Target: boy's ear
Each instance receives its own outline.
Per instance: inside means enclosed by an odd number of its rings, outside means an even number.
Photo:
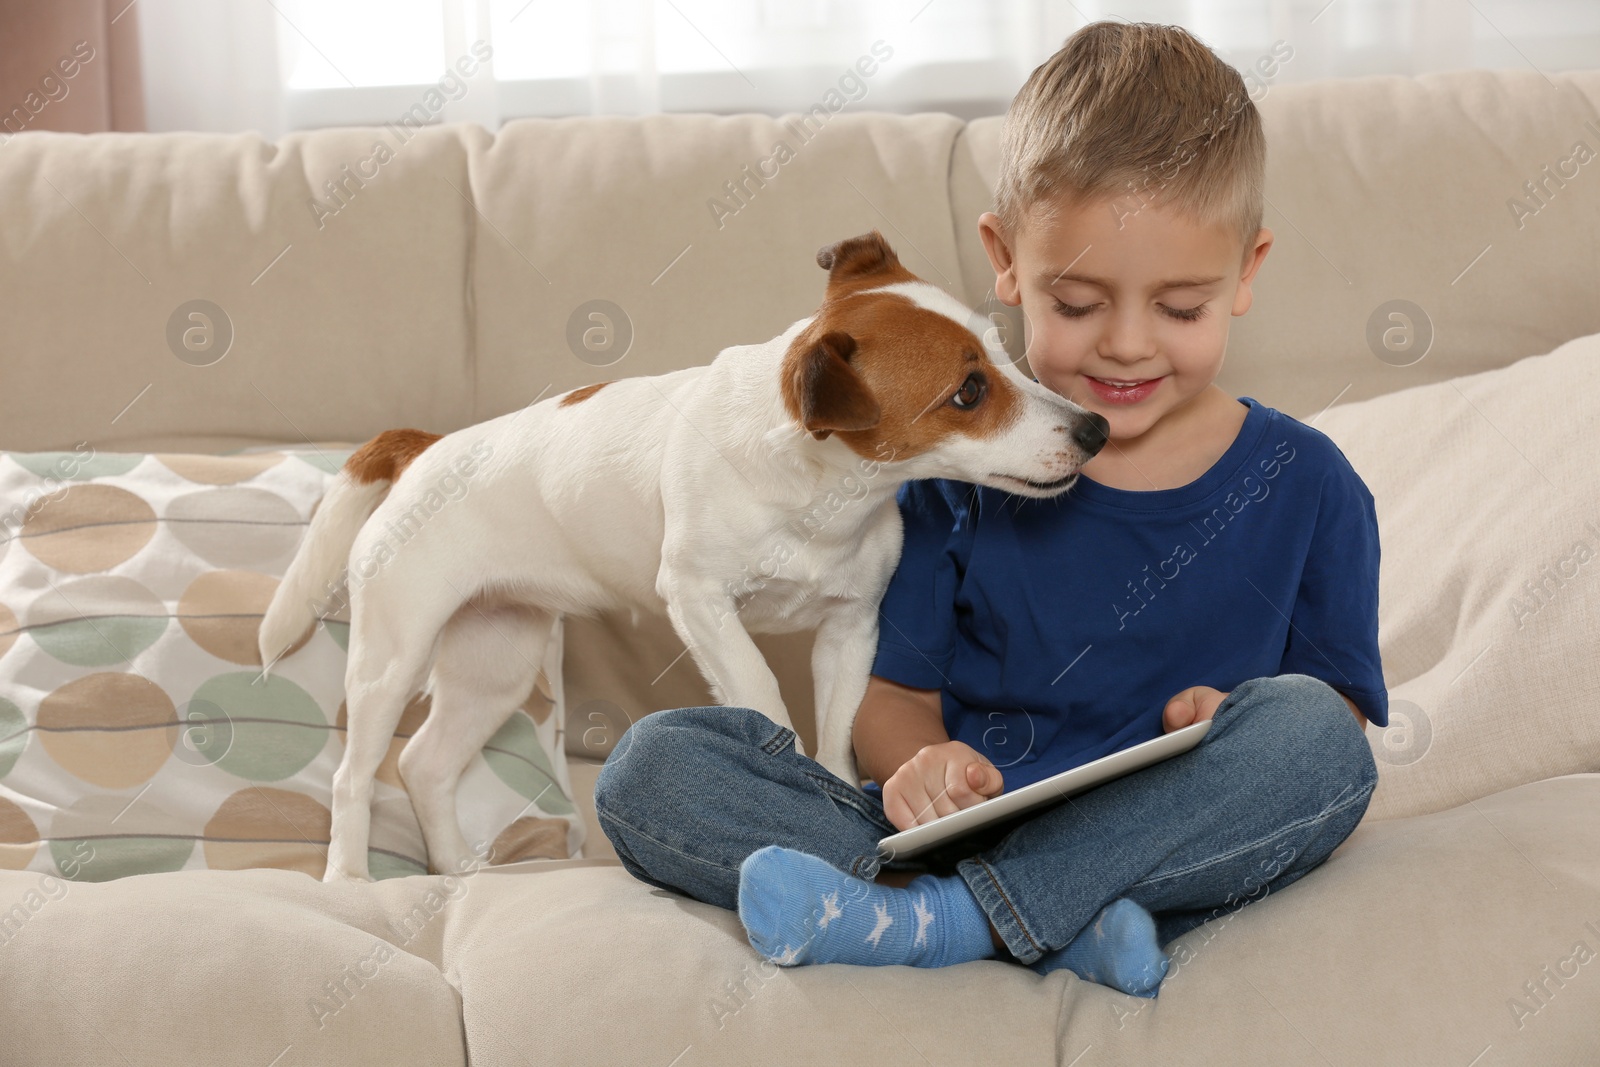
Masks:
[[[1020,288],[1016,274],[1016,263],[1010,236],[1006,232],[999,216],[993,212],[985,212],[979,217],[978,226],[985,251],[996,276],[994,287],[997,299],[1009,306],[1016,306],[1021,303]]]
[[[1230,313],[1236,317],[1247,313],[1253,302],[1253,281],[1274,242],[1274,236],[1271,230],[1264,227],[1259,230],[1253,243],[1244,250],[1240,281]]]

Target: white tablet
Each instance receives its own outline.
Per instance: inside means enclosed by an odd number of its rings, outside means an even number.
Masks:
[[[890,860],[912,858],[944,843],[999,822],[1060,801],[1192,749],[1209,729],[1212,721],[1208,719],[1108,755],[928,822],[880,839],[878,848],[881,859]]]

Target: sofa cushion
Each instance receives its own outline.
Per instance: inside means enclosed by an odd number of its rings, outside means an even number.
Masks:
[[[1368,820],[1449,808],[1514,785],[1562,774],[1600,770],[1600,515],[1600,335],[1593,334],[1506,367],[1332,408],[1314,423],[1337,443],[1374,494],[1381,536],[1380,645],[1391,708],[1389,729],[1368,731],[1381,776],[1369,808]]]
[[[233,455],[50,453],[0,453],[0,752],[0,868],[31,869],[85,882],[177,869],[281,867],[320,877],[325,865],[332,774],[342,757],[346,722],[342,691],[350,615],[336,589],[318,626],[263,679],[256,645],[259,621],[346,446]],[[459,791],[460,814],[468,840],[492,843],[494,863],[576,854],[586,829],[573,806],[563,748],[559,628],[536,690],[469,766]],[[376,879],[426,871],[426,848],[397,768],[398,754],[429,713],[429,699],[420,695],[408,706],[376,783],[370,864]]]
[[[460,993],[438,966],[438,948],[448,909],[466,886],[453,876],[328,886],[287,870],[206,871],[126,878],[99,885],[72,884],[49,873],[0,871],[0,950],[6,954],[8,996],[0,999],[5,1045],[0,1062],[37,1067],[95,1064],[120,1065],[243,1063],[274,1065],[424,1064],[439,1067],[469,1063],[462,1041]]]
[[[48,1067],[93,1063],[202,1062],[196,1042],[226,1040],[231,1062],[265,1062],[291,1044],[298,1063],[451,1063],[443,1015],[459,1006],[456,1034],[477,1067],[529,1064],[966,1063],[1118,1065],[1461,1064],[1516,1063],[1591,1063],[1600,984],[1590,972],[1600,951],[1599,774],[1532,783],[1443,813],[1363,824],[1313,873],[1168,944],[1173,966],[1156,1000],[1134,998],[1059,970],[1047,976],[995,959],[938,969],[828,965],[783,969],[764,962],[747,943],[736,913],[644,884],[610,860],[546,861],[482,869],[464,880],[440,875],[331,887],[286,871],[189,872],[74,886],[33,872],[0,872],[0,939],[8,970],[24,976],[0,1002],[0,1030],[20,1063]],[[334,1055],[354,1028],[367,1043],[360,1056]],[[334,1017],[327,982],[350,989]],[[376,963],[379,940],[394,949],[391,963]],[[227,1019],[225,1040],[206,1027]],[[109,1036],[126,1060],[104,1051]]]

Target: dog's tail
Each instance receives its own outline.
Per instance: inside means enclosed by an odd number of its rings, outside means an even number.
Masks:
[[[336,476],[317,507],[304,538],[260,623],[258,643],[264,675],[314,625],[328,603],[360,530],[387,495],[407,464],[441,436],[414,430],[390,430],[378,435],[353,453]]]

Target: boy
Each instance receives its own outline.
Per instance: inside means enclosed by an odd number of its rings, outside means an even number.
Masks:
[[[945,480],[907,483],[900,492],[905,549],[883,601],[880,645],[852,737],[865,790],[793,751],[793,734],[747,708],[687,708],[651,715],[630,727],[626,762],[612,756],[596,782],[598,817],[624,865],[640,879],[737,910],[753,947],[781,965],[827,962],[937,966],[999,956],[1047,973],[1060,967],[1134,995],[1153,997],[1171,962],[1160,946],[1319,865],[1361,820],[1377,778],[1364,723],[1388,724],[1377,642],[1378,533],[1371,494],[1328,438],[1249,397],[1233,399],[1216,386],[1231,316],[1244,314],[1273,235],[1261,226],[1265,138],[1240,76],[1181,28],[1099,21],[1080,30],[1025,83],[1005,118],[995,211],[978,220],[1000,301],[1023,307],[1030,364],[1039,382],[1109,420],[1109,441],[1063,498],[1036,500]],[[1214,725],[1192,751],[959,843],[955,851],[879,869],[877,839],[1208,717]]]

